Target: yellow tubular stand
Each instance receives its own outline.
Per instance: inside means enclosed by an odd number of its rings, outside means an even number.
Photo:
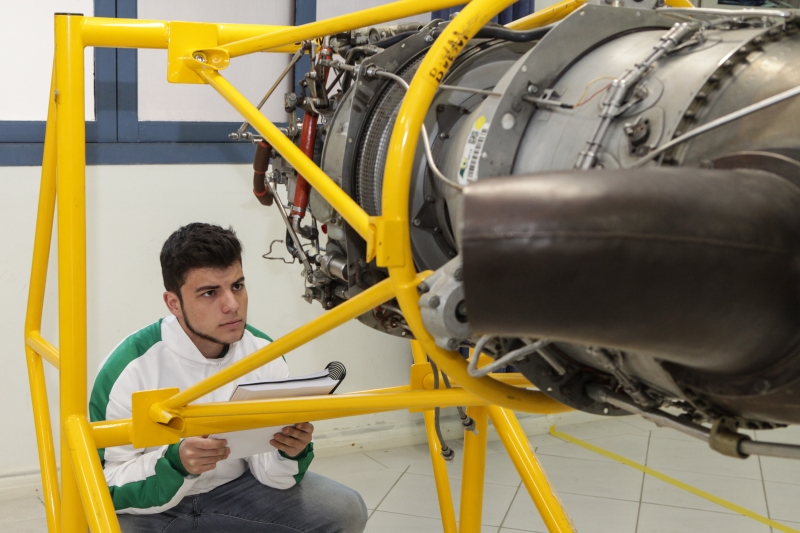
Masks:
[[[575,530],[573,525],[534,454],[531,449],[530,444],[513,412],[496,406],[488,406],[488,414],[534,503],[550,533],[571,533]]]
[[[61,424],[72,416],[86,417],[87,407],[86,330],[86,232],[85,209],[85,132],[84,109],[84,56],[81,28],[82,16],[57,15],[55,20],[57,113],[58,236],[59,342],[61,356],[60,379]],[[87,523],[81,502],[77,481],[63,430],[62,432],[61,468],[62,494],[61,530],[66,533],[86,531]]]
[[[289,423],[297,418],[318,420],[401,409],[424,410],[445,533],[456,533],[451,491],[433,420],[433,407],[467,405],[478,425],[479,435],[468,433],[465,438],[465,465],[461,511],[461,531],[479,531],[484,470],[472,464],[482,464],[486,446],[487,412],[508,426],[514,440],[525,440],[513,414],[490,404],[537,413],[558,413],[569,409],[539,392],[524,389],[531,385],[519,375],[471,378],[461,355],[437,348],[420,319],[416,287],[429,273],[415,272],[408,233],[408,196],[411,164],[421,123],[439,84],[472,35],[513,0],[475,0],[455,18],[431,48],[414,79],[392,134],[384,191],[384,216],[372,218],[218,73],[213,61],[202,63],[184,55],[174,41],[194,46],[196,28],[202,29],[200,50],[216,40],[217,46],[204,51],[230,57],[256,52],[295,52],[300,41],[457,5],[464,0],[403,1],[295,28],[261,25],[172,23],[165,21],[107,19],[58,14],[55,19],[56,51],[50,98],[25,332],[25,343],[49,532],[84,533],[89,525],[95,533],[120,531],[103,475],[96,448],[142,442],[140,418],[87,423],[87,344],[84,74],[84,47],[170,48],[172,60],[189,69],[186,83],[205,82],[221,94],[285,157],[364,239],[390,277],[217,374],[179,393],[155,391],[160,397],[142,404],[141,412],[159,440]],[[227,404],[191,404],[199,398],[385,302],[396,296],[419,343],[414,344],[415,359],[423,372],[409,385],[323,397]],[[50,245],[57,204],[59,345],[58,350],[40,334]],[[59,488],[43,365],[46,360],[59,370],[62,473]],[[424,368],[426,354],[459,385],[453,389],[433,390]],[[532,462],[517,445],[506,444],[523,478]],[[552,493],[545,481],[530,474],[530,486],[546,496]],[[547,522],[553,532],[569,531]]]
[[[60,532],[60,499],[53,437],[42,357],[58,368],[58,352],[39,335],[42,317],[56,199],[56,139],[55,64],[48,99],[48,108],[38,210],[25,325],[25,347],[38,449],[47,524],[50,532]]]
[[[488,434],[488,415],[486,407],[467,407],[467,415],[474,419],[476,432],[465,432],[464,441],[464,450],[462,464],[462,481],[460,511],[460,522],[459,533],[480,533],[481,528],[487,440]]]

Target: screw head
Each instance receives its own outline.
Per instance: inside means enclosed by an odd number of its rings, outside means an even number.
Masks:
[[[463,279],[463,269],[464,268],[460,267],[455,270],[454,274],[454,278],[458,281],[462,281]]]
[[[453,338],[449,338],[451,339],[448,339],[446,345],[448,350],[453,350],[453,351],[457,349],[459,344],[458,340]]]
[[[425,41],[429,43],[433,42],[434,40],[433,36],[429,34],[425,37]]]
[[[413,225],[416,227],[418,227],[421,225],[421,221],[419,218],[415,218],[413,221]]]
[[[204,55],[200,54],[195,54],[193,57],[195,60],[201,63],[205,63],[206,61],[206,59]]]
[[[434,295],[429,300],[429,306],[434,309],[436,308],[441,304],[440,299],[438,296]]]

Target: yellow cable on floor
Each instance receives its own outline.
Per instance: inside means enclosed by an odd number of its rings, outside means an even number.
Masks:
[[[799,531],[782,524],[721,498],[680,481],[643,465],[604,449],[580,440],[562,432],[556,431],[555,426],[551,426],[550,435],[574,444],[624,464],[642,472],[721,506],[776,529],[785,533],[800,533]]]

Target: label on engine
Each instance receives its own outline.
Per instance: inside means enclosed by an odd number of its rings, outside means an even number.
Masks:
[[[463,185],[477,180],[480,161],[482,157],[484,145],[489,131],[490,125],[485,116],[481,116],[475,123],[469,135],[464,148],[461,166],[459,172],[459,183]]]

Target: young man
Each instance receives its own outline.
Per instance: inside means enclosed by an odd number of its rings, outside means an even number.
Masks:
[[[332,533],[362,533],[367,517],[365,506],[358,492],[306,470],[313,457],[312,424],[303,423],[283,428],[269,443],[277,450],[241,459],[229,459],[226,441],[200,437],[185,438],[178,444],[140,449],[128,445],[99,450],[105,474],[123,533],[141,532]],[[242,271],[241,245],[232,230],[195,222],[177,230],[165,242],[160,257],[165,288],[164,301],[171,315],[125,338],[102,363],[90,399],[91,421],[130,418],[132,392],[171,387],[184,389],[230,365],[271,342],[267,336],[246,324],[248,299]],[[238,382],[262,381],[288,376],[288,367],[282,357],[201,398],[199,402],[227,401]]]

